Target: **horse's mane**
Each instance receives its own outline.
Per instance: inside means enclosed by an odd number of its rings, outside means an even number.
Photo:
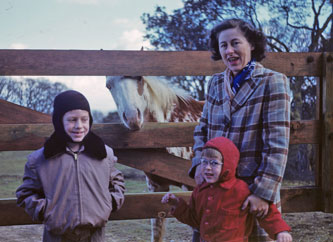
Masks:
[[[144,76],[143,78],[144,80],[147,84],[148,89],[150,93],[151,99],[149,102],[150,104],[161,107],[164,111],[168,110],[172,105],[181,103],[188,104],[193,98],[184,90],[176,86],[172,86],[172,87],[168,84],[166,80],[154,77],[150,77]]]

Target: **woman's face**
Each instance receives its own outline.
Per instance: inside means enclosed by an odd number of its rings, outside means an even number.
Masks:
[[[251,52],[254,48],[247,40],[246,38],[238,27],[224,30],[218,34],[219,50],[223,61],[226,66],[230,69],[234,76],[240,72],[247,64],[251,59]]]

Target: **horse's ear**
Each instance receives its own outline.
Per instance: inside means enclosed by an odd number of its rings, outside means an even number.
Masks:
[[[140,51],[144,51],[144,47],[142,46],[140,50]]]

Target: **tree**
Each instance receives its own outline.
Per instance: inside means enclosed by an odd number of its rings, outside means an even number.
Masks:
[[[20,83],[15,80],[7,78],[2,77],[0,80],[0,98],[11,102],[15,102],[17,99],[17,97],[21,95],[21,87]]]
[[[0,98],[32,109],[44,113],[51,114],[53,107],[53,101],[56,95],[63,91],[68,89],[67,86],[59,82],[53,83],[45,79],[34,79],[28,78],[21,80],[17,80],[5,77],[1,77],[0,82]]]
[[[105,123],[121,123],[121,121],[117,111],[113,111],[115,112],[109,112],[106,117],[104,117],[102,122]]]
[[[92,110],[92,115],[94,124],[95,123],[103,123],[104,116],[103,112],[96,110]]]

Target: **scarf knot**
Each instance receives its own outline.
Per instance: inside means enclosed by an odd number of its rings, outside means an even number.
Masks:
[[[242,70],[242,71],[235,76],[232,85],[232,91],[233,91],[235,95],[241,87],[244,82],[249,79],[250,79],[256,63],[254,59],[252,59]]]

